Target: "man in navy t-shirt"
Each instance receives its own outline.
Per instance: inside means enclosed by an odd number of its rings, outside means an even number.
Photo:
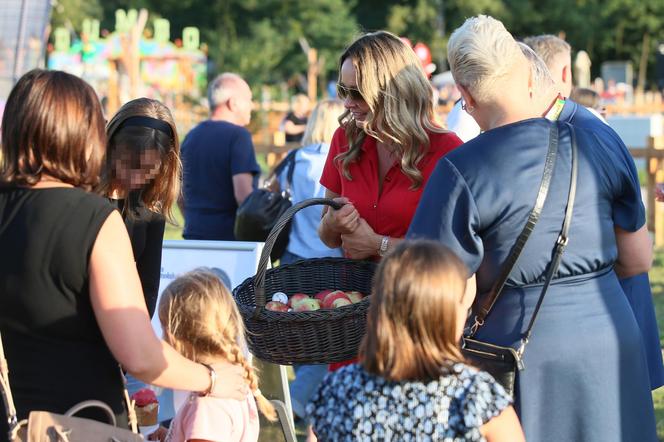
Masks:
[[[224,240],[235,240],[233,232],[237,208],[251,192],[255,189],[260,168],[256,161],[251,135],[245,127],[250,122],[252,105],[252,93],[248,85],[240,76],[230,73],[225,73],[218,76],[209,86],[208,95],[211,111],[211,118],[201,123],[189,132],[182,145],[181,152],[183,167],[183,194],[180,203],[184,214],[185,224],[183,235],[185,239]]]

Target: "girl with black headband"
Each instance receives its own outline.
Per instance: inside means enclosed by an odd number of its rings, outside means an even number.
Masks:
[[[157,300],[160,275],[162,244],[166,218],[174,223],[172,209],[179,193],[180,162],[179,155],[179,142],[174,121],[168,108],[157,100],[140,98],[128,102],[120,108],[107,125],[108,144],[105,165],[103,170],[100,191],[114,203],[123,216],[132,244],[133,251],[150,317],[154,313]]]

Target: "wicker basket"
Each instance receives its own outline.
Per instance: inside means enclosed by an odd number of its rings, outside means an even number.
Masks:
[[[315,294],[326,289],[336,289],[346,291],[358,291],[366,295],[370,293],[372,280],[376,265],[372,262],[352,260],[343,258],[323,258],[304,260],[267,270],[270,252],[281,230],[299,210],[314,205],[329,205],[336,208],[341,206],[332,200],[317,198],[303,201],[289,208],[271,231],[261,255],[256,276],[246,280],[232,292],[245,322],[249,347],[256,357],[269,362],[282,365],[305,364],[325,364],[347,360],[355,357],[366,328],[366,316],[369,303],[368,297],[355,304],[334,309],[323,309],[307,312],[278,312],[265,309],[266,299],[270,300],[272,294],[279,291],[291,296],[296,293]]]

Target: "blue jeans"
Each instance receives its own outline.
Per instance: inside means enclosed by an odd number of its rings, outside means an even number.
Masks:
[[[306,417],[305,409],[307,404],[315,392],[328,371],[326,363],[325,365],[298,365],[294,366],[296,378],[290,385],[290,391],[292,406],[294,414],[301,418]],[[280,259],[280,264],[288,264],[305,258],[286,251]]]

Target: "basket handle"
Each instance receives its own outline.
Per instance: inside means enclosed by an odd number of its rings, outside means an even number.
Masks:
[[[271,252],[275,243],[284,227],[288,224],[296,213],[305,208],[316,205],[327,205],[337,210],[344,205],[331,199],[323,198],[312,198],[300,202],[287,209],[277,222],[270,232],[265,242],[265,245],[262,251],[254,283],[254,289],[256,304],[257,307],[264,307],[266,303],[265,290],[265,276]],[[257,308],[255,314],[261,310]]]

